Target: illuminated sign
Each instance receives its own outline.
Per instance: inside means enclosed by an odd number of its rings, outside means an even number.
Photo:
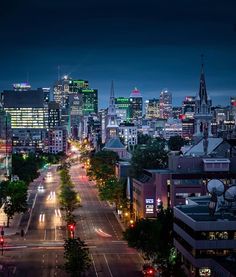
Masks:
[[[85,93],[89,92],[87,93],[95,92],[95,90],[91,89],[83,89],[82,92],[87,92]]]
[[[13,88],[16,89],[30,89],[31,87],[29,83],[15,83],[17,84],[13,84]]]
[[[154,213],[154,205],[146,205],[146,214]]]
[[[154,199],[145,199],[145,203],[148,204],[153,204],[154,203]]]

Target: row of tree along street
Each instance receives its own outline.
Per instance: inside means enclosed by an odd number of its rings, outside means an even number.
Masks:
[[[68,234],[68,238],[65,239],[64,246],[64,257],[65,259],[64,268],[66,272],[70,273],[71,276],[80,276],[90,267],[91,263],[89,252],[84,241],[79,238],[75,238],[75,233],[76,219],[73,213],[80,205],[80,198],[75,189],[70,177],[68,166],[64,163],[61,167],[60,174],[60,181],[61,179],[59,199],[60,203],[60,207],[63,212],[63,219],[65,220]]]
[[[181,265],[179,258],[173,245],[173,218],[172,211],[169,207],[166,211],[161,207],[158,217],[153,219],[141,219],[134,222],[132,216],[132,212],[130,204],[127,200],[126,195],[126,185],[122,180],[118,180],[115,175],[115,165],[119,158],[116,152],[104,150],[91,154],[83,144],[81,147],[81,160],[86,166],[88,175],[90,179],[95,180],[98,188],[101,200],[107,200],[114,203],[117,209],[122,207],[123,213],[128,215],[127,210],[132,223],[128,227],[124,233],[124,237],[128,242],[129,245],[136,248],[143,253],[144,259],[157,266],[159,271],[162,272],[162,276],[185,276],[181,269]],[[183,140],[179,137],[174,137],[169,140],[168,145],[165,140],[158,138],[152,138],[142,134],[139,138],[140,143],[133,149],[132,154],[130,176],[135,178],[140,176],[145,164],[145,169],[150,169],[157,168],[162,169],[167,168],[168,155],[169,149],[175,151],[179,151],[183,145]]]
[[[16,177],[14,181],[9,180],[1,182],[0,189],[0,206],[4,205],[3,206],[4,211],[7,216],[7,220],[6,227],[9,227],[10,221],[16,213],[23,213],[28,210],[27,197],[27,193],[29,184],[40,175],[39,170],[44,167],[49,163],[56,163],[64,156],[61,154],[53,155],[45,154],[41,155],[29,154],[12,154],[12,175]]]

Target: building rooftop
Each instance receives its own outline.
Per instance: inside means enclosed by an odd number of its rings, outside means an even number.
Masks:
[[[119,138],[117,136],[116,138],[112,138],[105,144],[104,148],[107,149],[124,149],[125,147],[121,142]]]
[[[225,211],[224,214],[220,213],[221,212],[216,212],[213,216],[209,214],[209,210],[208,205],[207,206],[205,202],[204,204],[186,205],[182,205],[178,206],[175,207],[192,219],[197,222],[208,221],[222,221],[232,221],[236,222],[236,216],[233,211],[234,210]]]
[[[168,174],[174,172],[168,169],[145,169],[145,170],[150,172],[151,173],[166,174]]]
[[[188,150],[184,153],[184,156],[188,156],[193,155],[199,156],[204,155],[204,139],[202,139],[195,145],[194,145]],[[211,154],[223,141],[223,139],[221,138],[208,138],[208,144],[207,151],[207,155]]]
[[[42,89],[36,89],[38,90],[18,91],[4,91],[3,94],[4,99],[3,100],[3,104],[4,108],[40,108],[44,107],[44,93]]]

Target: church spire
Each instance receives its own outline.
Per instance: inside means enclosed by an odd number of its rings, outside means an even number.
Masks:
[[[203,54],[202,57],[202,64],[201,69],[200,84],[199,93],[200,103],[203,104],[207,104],[208,97],[207,94],[206,85],[205,78],[204,69],[203,58]]]
[[[117,120],[116,108],[115,103],[114,89],[114,85],[113,80],[111,84],[110,97],[108,110],[107,117],[106,135],[106,141],[107,141],[112,138],[114,138],[118,136],[119,128]]]
[[[114,84],[112,80],[110,94],[109,106],[108,111],[108,115],[115,115],[116,113],[115,107],[115,103],[114,88]]]
[[[204,72],[203,55],[202,58],[202,64],[201,68],[200,85],[199,92],[198,96],[195,101],[195,112],[194,116],[195,122],[195,132],[194,137],[203,137],[207,138],[211,136],[212,136],[211,129],[211,122],[212,118],[211,109],[212,103],[210,98],[208,97],[206,87],[205,76]]]

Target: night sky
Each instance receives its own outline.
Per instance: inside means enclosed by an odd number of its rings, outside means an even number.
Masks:
[[[145,99],[158,97],[162,88],[168,88],[173,94],[174,104],[180,104],[184,96],[198,93],[201,62],[201,54],[204,54],[204,59],[207,88],[214,104],[229,105],[229,96],[236,96],[236,0],[230,0],[178,0],[142,0],[85,0],[9,0],[0,4],[0,90],[10,89],[12,83],[22,82],[28,79],[33,88],[42,87],[51,87],[57,78],[57,69],[60,64],[61,74],[68,74],[75,79],[84,79],[89,81],[91,87],[99,89],[99,107],[107,107],[108,99],[112,79],[114,80],[115,96],[128,96],[133,88],[138,87]]]

